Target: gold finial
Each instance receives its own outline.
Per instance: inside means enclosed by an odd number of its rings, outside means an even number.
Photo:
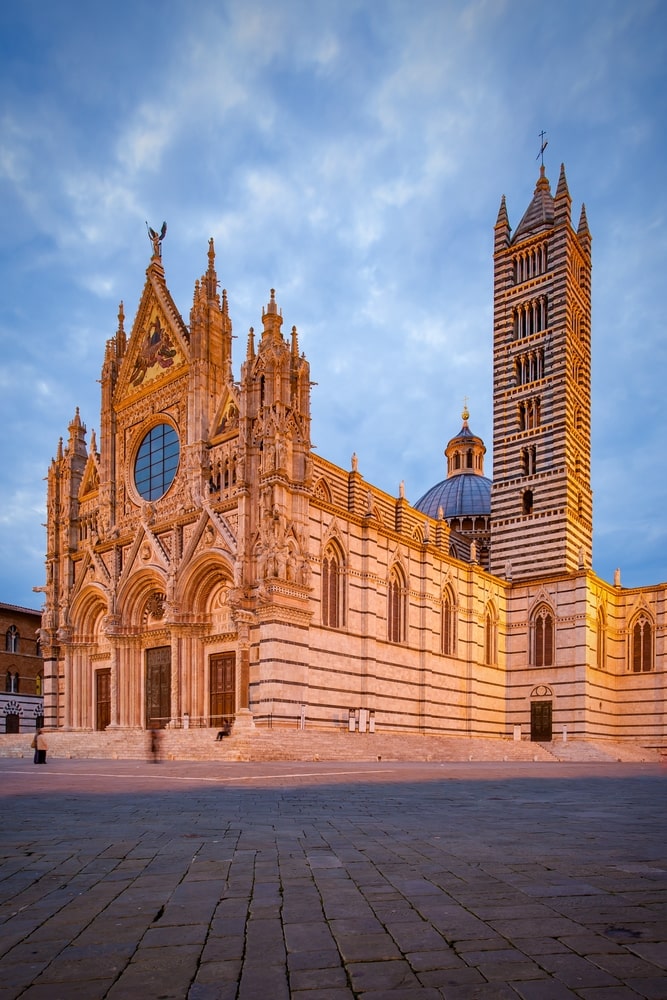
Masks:
[[[468,399],[470,397],[464,396],[464,407],[462,413],[462,418],[464,422],[467,422],[469,418],[469,413],[467,405]]]

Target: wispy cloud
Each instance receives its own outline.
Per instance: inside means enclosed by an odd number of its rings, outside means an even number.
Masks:
[[[444,476],[443,447],[459,426],[463,395],[470,397],[472,427],[491,445],[492,230],[502,193],[515,226],[529,202],[537,175],[538,131],[548,129],[547,170],[554,185],[561,160],[566,163],[575,219],[584,200],[594,239],[594,478],[599,568],[632,565],[632,581],[655,579],[655,552],[667,552],[667,532],[657,511],[666,499],[656,463],[667,429],[661,404],[667,365],[660,308],[665,271],[667,198],[662,177],[667,55],[660,5],[653,2],[539,5],[525,1],[472,0],[468,3],[344,0],[332,5],[294,0],[202,0],[154,9],[121,0],[111,9],[73,18],[71,0],[56,4],[24,4],[0,14],[0,87],[0,271],[5,291],[0,308],[0,415],[4,427],[0,500],[22,522],[24,578],[7,569],[0,581],[3,599],[30,605],[25,580],[41,576],[42,514],[32,517],[43,498],[42,477],[77,404],[89,428],[99,420],[99,373],[106,339],[116,330],[118,301],[123,298],[128,328],[139,300],[149,253],[144,224],[170,223],[163,257],[170,289],[187,319],[194,280],[206,267],[207,238],[215,236],[219,274],[228,291],[240,365],[248,326],[257,325],[270,288],[275,286],[287,329],[295,323],[313,374],[313,436],[321,454],[345,465],[356,450],[364,475],[391,490],[404,478],[410,499]],[[16,548],[16,524],[0,523],[0,553]],[[30,440],[30,466],[22,457]]]

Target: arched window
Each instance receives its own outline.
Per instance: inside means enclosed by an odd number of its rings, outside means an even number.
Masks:
[[[539,667],[552,666],[554,662],[554,620],[553,615],[549,607],[542,604],[533,615],[532,626],[532,664]]]
[[[6,635],[6,644],[5,648],[7,652],[16,653],[19,651],[19,642],[20,636],[17,628],[15,625],[11,625],[7,630]]]
[[[630,634],[630,669],[634,672],[647,672],[653,670],[653,624],[646,614],[641,612],[633,623]]]
[[[495,665],[497,662],[497,632],[495,611],[492,604],[488,603],[485,613],[484,632],[484,660],[487,665]]]
[[[441,653],[450,656],[456,655],[456,627],[455,604],[454,595],[450,589],[446,588],[443,594],[441,609]]]
[[[388,639],[392,642],[401,642],[405,641],[406,625],[406,591],[404,577],[399,567],[394,566],[389,576],[387,617],[388,627]]]
[[[599,669],[606,669],[606,617],[604,609],[601,605],[597,613],[597,636],[596,659],[596,664]]]
[[[329,545],[325,552],[322,564],[322,625],[334,628],[344,627],[345,619],[344,583],[343,562],[342,555],[334,545]]]

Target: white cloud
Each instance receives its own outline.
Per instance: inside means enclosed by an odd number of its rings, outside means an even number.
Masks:
[[[259,329],[261,310],[273,285],[288,329],[294,322],[312,367],[314,437],[325,457],[346,462],[356,448],[365,471],[391,490],[405,477],[411,497],[443,476],[442,447],[458,427],[463,395],[471,397],[471,425],[490,442],[491,233],[503,191],[515,225],[527,206],[537,174],[538,131],[548,127],[547,164],[553,187],[561,160],[566,161],[576,223],[579,201],[586,201],[594,242],[594,472],[600,513],[600,558],[606,563],[608,549],[639,547],[625,525],[652,525],[655,517],[655,464],[666,430],[661,406],[666,369],[661,300],[667,248],[663,234],[667,200],[662,181],[665,67],[659,5],[609,1],[604,10],[567,0],[564,6],[487,0],[457,4],[342,0],[334,5],[296,0],[234,0],[163,6],[157,19],[122,1],[114,14],[97,22],[95,12],[68,25],[55,8],[44,9],[40,45],[22,58],[20,34],[9,39],[15,58],[0,65],[0,208],[6,221],[0,264],[5,291],[1,321],[5,468],[18,460],[14,442],[30,437],[40,478],[78,402],[84,419],[97,415],[104,342],[116,329],[117,299],[124,299],[128,330],[139,299],[150,252],[143,224],[170,223],[164,258],[169,287],[187,321],[194,279],[206,268],[207,236],[215,236],[220,281],[227,287],[236,334],[235,367],[240,367],[248,325]],[[19,400],[29,394],[33,411],[29,428],[21,422]],[[104,27],[108,45],[95,52],[94,42]],[[12,79],[12,65],[34,68]],[[19,4],[16,23],[31,14]]]

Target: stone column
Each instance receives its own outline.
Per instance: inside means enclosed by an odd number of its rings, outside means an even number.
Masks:
[[[172,626],[170,643],[171,647],[171,693],[170,704],[171,722],[179,722],[181,718],[182,701],[181,697],[183,680],[181,674],[182,668],[181,661],[182,639]]]
[[[238,630],[237,659],[238,673],[237,680],[238,704],[234,725],[234,729],[245,728],[255,728],[254,720],[249,707],[250,640],[250,626],[255,617],[249,612],[235,611],[234,618]]]
[[[110,646],[110,721],[109,728],[116,728],[120,725],[119,712],[119,679],[118,675],[119,667],[119,645],[117,637],[117,631],[120,625],[120,615],[108,615],[104,623],[104,631]]]
[[[64,683],[63,688],[63,728],[69,731],[72,727],[72,716],[73,694],[72,688],[73,678],[71,651],[70,643],[71,639],[71,630],[63,627],[58,630],[58,640],[60,645],[63,662]],[[57,678],[55,683],[59,683]]]

